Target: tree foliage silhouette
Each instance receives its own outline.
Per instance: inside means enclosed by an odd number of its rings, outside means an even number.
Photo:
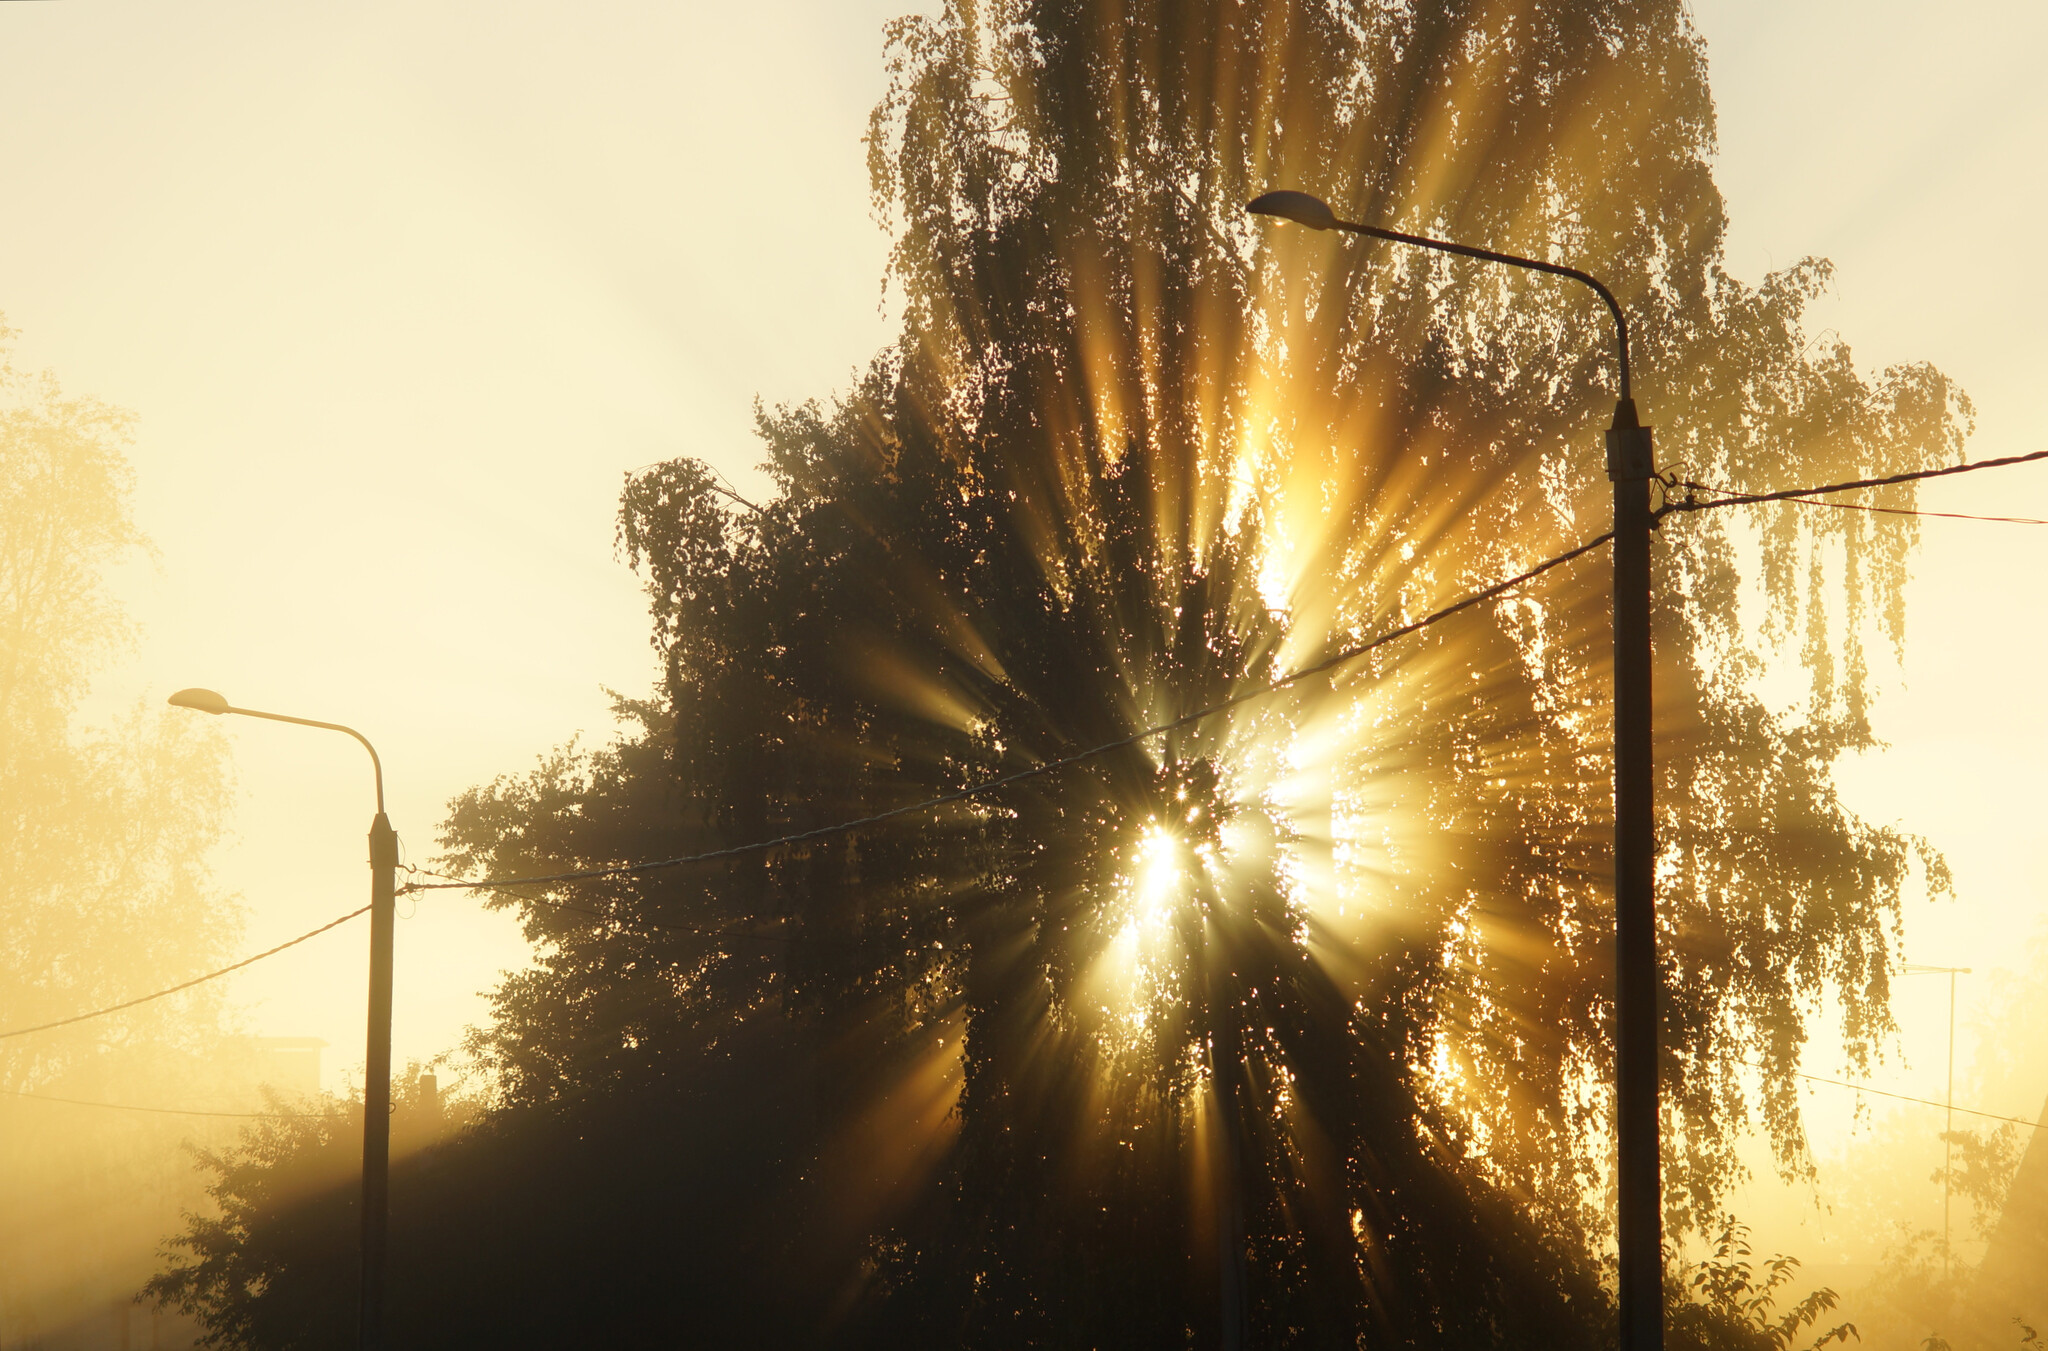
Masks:
[[[1595,446],[1615,377],[1591,299],[1536,279],[1248,221],[1241,203],[1270,186],[1315,189],[1345,216],[1570,262],[1606,278],[1635,321],[1638,395],[1667,462],[1750,489],[1927,465],[1957,452],[1969,406],[1931,367],[1860,375],[1842,343],[1808,343],[1799,320],[1827,265],[1809,261],[1749,287],[1724,272],[1703,47],[1680,4],[1047,3],[953,4],[890,29],[891,82],[868,139],[878,206],[893,227],[903,334],[844,398],[762,416],[773,497],[739,505],[702,464],[677,460],[628,479],[619,541],[647,580],[668,681],[634,738],[465,796],[445,837],[455,863],[497,877],[741,844],[870,813],[1053,759],[1212,704],[1599,533],[1606,521]],[[1205,1345],[1237,1318],[1265,1345],[1559,1345],[1598,1335],[1610,958],[1606,577],[1585,565],[1291,692],[949,809],[730,862],[500,898],[518,906],[544,958],[504,987],[479,1050],[514,1114],[598,1118],[715,1062],[794,1103],[760,1154],[782,1319],[854,1344]],[[1867,641],[1898,643],[1910,523],[1779,507],[1749,518],[1689,517],[1660,535],[1656,624],[1669,1212],[1678,1227],[1713,1223],[1751,1112],[1745,1065],[1764,1067],[1762,1117],[1789,1168],[1804,1159],[1791,1076],[1815,997],[1838,992],[1852,1054],[1884,1033],[1896,908],[1917,844],[1853,818],[1830,787],[1834,760],[1870,743]],[[1805,671],[1805,700],[1773,708],[1756,691],[1773,662]]]

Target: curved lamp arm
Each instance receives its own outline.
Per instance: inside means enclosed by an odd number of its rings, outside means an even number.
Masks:
[[[201,688],[190,688],[173,693],[166,701],[174,706],[192,709],[216,715],[233,714],[335,731],[346,734],[360,743],[370,755],[373,764],[378,814],[385,810],[381,763],[375,748],[363,734],[344,725],[232,706],[217,692]]]
[[[1249,212],[1279,217],[1318,230],[1336,229],[1385,240],[1571,278],[1592,288],[1607,306],[1615,324],[1619,361],[1619,399],[1631,400],[1630,358],[1626,316],[1611,292],[1598,278],[1577,269],[1482,248],[1340,220],[1322,200],[1304,193],[1284,190],[1266,193],[1246,205]]]

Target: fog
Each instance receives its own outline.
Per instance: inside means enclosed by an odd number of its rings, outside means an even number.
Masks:
[[[6,583],[0,1033],[34,1027],[150,993],[281,943],[364,903],[369,786],[358,749],[296,729],[229,725],[162,706],[170,690],[205,683],[250,704],[364,727],[382,752],[407,863],[428,866],[451,801],[573,739],[613,736],[612,691],[639,698],[661,677],[640,585],[616,553],[617,496],[626,473],[687,453],[761,493],[755,407],[843,393],[897,321],[861,138],[884,85],[882,25],[901,5],[629,7],[596,24],[528,8],[292,14],[230,4],[175,18],[144,6],[7,6],[0,14],[0,106],[22,133],[0,150],[14,204],[0,221],[0,314],[9,326],[0,579]],[[1915,1347],[1949,1316],[1943,1276],[1989,1265],[2009,1186],[2048,1104],[2048,1054],[2036,1032],[2048,984],[2048,891],[2037,785],[2048,720],[2035,689],[2048,647],[2032,593],[2048,527],[1924,520],[1896,661],[1873,641],[1872,749],[1835,766],[1850,808],[1923,839],[1953,872],[1953,895],[1908,894],[1897,951],[1945,974],[1897,974],[1876,1060],[1846,1056],[1824,1005],[1799,1062],[1811,1170],[1785,1173],[1760,1139],[1743,1152],[1753,1176],[1727,1198],[1756,1255],[1799,1258],[1780,1305],[1826,1283],[1871,1347]],[[1836,265],[1806,332],[1843,335],[1861,368],[1929,359],[1974,400],[1973,459],[2048,447],[2037,383],[2048,280],[2006,258],[2033,233],[2048,192],[2028,173],[2048,103],[2029,66],[2044,20],[2022,5],[1965,4],[1932,23],[1918,6],[1694,4],[1716,95],[1729,270],[1749,283],[1810,253]],[[189,1346],[197,1324],[136,1299],[189,1214],[213,1215],[205,1157],[291,1130],[327,1131],[331,1168],[303,1185],[345,1190],[362,1064],[365,927],[358,920],[221,980],[117,1014],[0,1042],[0,1347]],[[463,1039],[531,949],[515,917],[459,892],[408,897],[400,913],[396,1042],[405,1152],[428,1148],[494,1092]],[[2048,518],[2048,470],[2036,465],[1926,486],[1921,509]]]

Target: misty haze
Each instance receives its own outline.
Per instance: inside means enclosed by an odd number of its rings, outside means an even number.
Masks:
[[[1618,1348],[1622,1351],[2015,1351],[2048,1343],[2048,886],[2040,815],[2048,633],[2029,585],[2048,557],[2047,280],[2021,257],[2039,232],[2043,14],[2011,3],[1467,2],[1042,0],[289,10],[73,3],[0,6],[7,209],[0,237],[0,1351],[477,1347]]]

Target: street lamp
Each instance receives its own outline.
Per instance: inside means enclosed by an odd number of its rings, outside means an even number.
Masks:
[[[397,839],[385,813],[381,763],[373,746],[361,733],[342,725],[232,706],[216,691],[191,687],[169,696],[170,705],[218,715],[234,714],[340,732],[354,738],[370,753],[375,777],[376,813],[368,833],[371,871],[371,955],[365,1082],[361,1225],[361,1271],[359,1295],[359,1345],[362,1351],[380,1351],[387,1247],[390,1114],[390,1065]]]
[[[1660,1166],[1651,699],[1649,480],[1655,475],[1651,430],[1640,424],[1632,397],[1627,320],[1610,289],[1586,271],[1486,249],[1339,220],[1325,202],[1301,192],[1275,190],[1251,201],[1246,209],[1320,230],[1336,230],[1564,277],[1591,287],[1613,315],[1619,362],[1618,401],[1606,441],[1608,474],[1613,484],[1613,600],[1616,844],[1616,1086],[1620,1345],[1624,1351],[1659,1351],[1663,1342]]]
[[[1950,1272],[1950,1228],[1953,1136],[1953,1085],[1956,978],[1958,974],[1972,974],[1971,969],[1915,964],[1905,966],[1906,975],[1947,974],[1949,988],[1948,1017],[1947,1084],[1945,1096],[1943,1191],[1943,1225],[1942,1238],[1945,1280]]]

